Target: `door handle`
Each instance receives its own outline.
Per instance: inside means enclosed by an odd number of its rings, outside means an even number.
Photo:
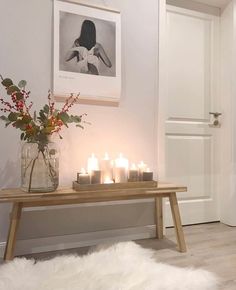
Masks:
[[[213,119],[213,123],[209,124],[210,127],[220,127],[221,125],[221,124],[219,120],[219,116],[220,116],[223,114],[219,112],[209,112],[210,115],[213,115],[214,121]]]
[[[216,112],[209,112],[209,114],[214,116],[214,118],[216,118],[217,119],[220,115],[221,117],[222,113]]]

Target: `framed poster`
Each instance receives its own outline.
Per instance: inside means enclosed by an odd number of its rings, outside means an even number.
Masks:
[[[53,93],[56,100],[62,100],[67,97],[72,93],[76,94],[80,93],[80,100],[90,103],[104,102],[119,103],[121,87],[121,33],[120,12],[108,9],[54,0],[54,62]]]

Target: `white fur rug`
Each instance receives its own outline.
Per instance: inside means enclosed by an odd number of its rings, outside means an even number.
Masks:
[[[153,251],[145,249],[132,242],[124,242],[112,246],[105,249],[101,249],[97,251],[81,257],[77,256],[62,256],[54,258],[51,260],[37,262],[23,258],[12,261],[2,265],[0,268],[0,289],[3,290],[211,290],[216,289],[216,279],[213,274],[202,270],[179,268],[155,262],[152,258]]]

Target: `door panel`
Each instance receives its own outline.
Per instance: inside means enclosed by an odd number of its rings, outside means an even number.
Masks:
[[[188,224],[218,220],[219,218],[217,199],[216,176],[216,169],[218,165],[219,148],[218,147],[219,129],[208,125],[213,121],[210,117],[209,112],[219,110],[218,77],[218,41],[219,19],[218,17],[172,6],[167,6],[167,99],[166,122],[166,174],[169,181],[188,186],[188,192],[179,195],[181,210],[184,224]],[[167,224],[171,224],[169,206],[167,203]]]
[[[209,197],[212,195],[211,188],[211,175],[212,170],[211,166],[212,162],[211,158],[212,142],[212,137],[203,135],[204,136],[183,135],[181,134],[177,135],[173,135],[167,134],[167,150],[168,154],[167,159],[168,177],[176,183],[188,184],[188,194],[185,193],[179,194],[179,197],[183,199],[188,199]]]
[[[211,86],[210,80],[211,42],[211,29],[212,23],[209,19],[205,19],[194,16],[178,13],[168,10],[167,26],[168,30],[168,94],[170,97],[168,107],[168,116],[170,117],[198,119],[208,119],[208,114],[211,104],[210,86]]]

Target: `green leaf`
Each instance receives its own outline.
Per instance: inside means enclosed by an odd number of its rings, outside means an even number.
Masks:
[[[7,122],[5,125],[5,127],[7,127],[13,122]]]
[[[6,122],[8,122],[9,121],[7,117],[3,115],[1,117],[0,115],[0,119]]]
[[[76,127],[81,127],[79,128],[84,129],[84,127],[82,125],[78,124],[76,124]]]
[[[43,108],[44,111],[47,115],[49,112],[49,106],[46,104]]]
[[[71,118],[71,122],[80,123],[81,121],[81,117],[79,116],[75,116],[71,115],[70,118]]]
[[[21,120],[17,120],[14,124],[15,128],[18,128],[22,130],[23,131],[25,131],[27,126],[27,124],[23,123],[25,122]]]
[[[53,127],[46,127],[41,131],[46,134],[50,134],[52,130],[56,129]]]
[[[65,125],[66,125],[66,124],[69,120],[70,119],[69,115],[65,112],[63,112],[58,115],[58,116]]]
[[[24,115],[22,119],[22,123],[23,121],[26,125],[27,124],[31,123],[32,120],[30,116],[26,115]]]
[[[21,80],[18,85],[19,88],[25,88],[27,84],[28,83],[24,80]]]
[[[22,100],[23,98],[23,94],[21,92],[17,92],[15,95],[17,100]]]
[[[56,154],[56,150],[54,149],[50,149],[49,152],[50,155],[55,155]]]
[[[48,119],[47,118],[45,115],[43,110],[40,110],[39,115],[40,116],[39,119],[40,120],[43,122]]]
[[[19,92],[21,90],[17,87],[18,86],[12,85],[8,87],[7,92],[8,95],[11,95],[16,92]]]
[[[24,133],[21,133],[20,138],[22,141],[24,139],[25,135]]]
[[[17,113],[11,112],[8,116],[8,120],[12,122],[16,121],[19,115],[19,113]]]
[[[1,82],[3,86],[7,87],[7,88],[13,85],[13,83],[11,79],[7,78],[5,80],[4,78],[2,82]]]
[[[59,110],[58,109],[54,109],[53,116],[57,116],[59,112]]]
[[[74,117],[72,116],[70,116],[67,122],[70,123],[76,122],[74,120]]]

